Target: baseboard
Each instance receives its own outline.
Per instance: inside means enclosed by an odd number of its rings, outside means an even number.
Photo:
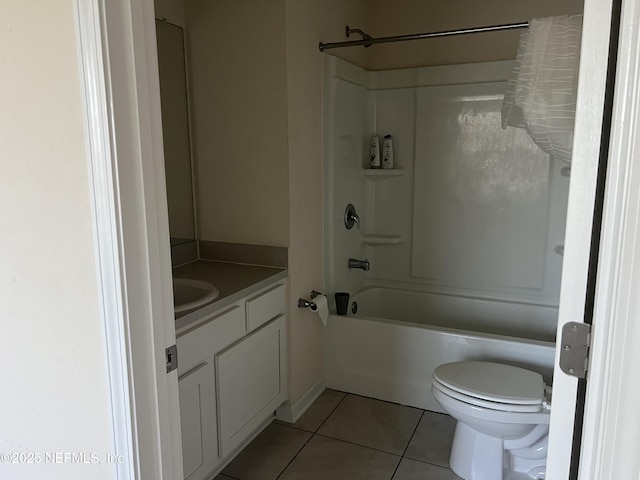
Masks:
[[[295,423],[313,403],[322,393],[326,388],[324,376],[315,383],[297,400],[293,404],[288,401],[281,405],[276,411],[276,419],[289,423]]]

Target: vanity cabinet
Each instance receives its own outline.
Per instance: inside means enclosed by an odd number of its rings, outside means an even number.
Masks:
[[[223,457],[229,454],[286,400],[282,375],[282,367],[285,351],[284,339],[285,331],[284,314],[280,316],[241,341],[217,355],[215,360],[218,391],[218,410],[220,415],[219,436],[221,453]]]
[[[203,480],[240,447],[274,412],[286,399],[285,372],[286,364],[285,331],[285,285],[280,281],[201,319],[196,326],[177,334],[179,387],[184,475],[185,480]]]
[[[183,470],[185,479],[198,479],[203,478],[214,469],[218,462],[218,445],[216,423],[215,394],[213,380],[214,364],[207,362],[203,362],[179,378],[179,394],[183,456]]]

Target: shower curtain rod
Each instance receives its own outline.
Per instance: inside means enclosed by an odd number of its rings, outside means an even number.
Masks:
[[[361,40],[327,43],[319,42],[319,50],[322,52],[329,49],[356,46],[364,46],[365,48],[378,43],[388,43],[404,41],[425,39],[430,38],[478,33],[495,31],[508,30],[528,27],[528,22],[505,24],[446,31],[405,35],[374,38],[359,29],[352,29],[347,25],[345,30],[347,38],[352,33],[356,33],[362,36]]]

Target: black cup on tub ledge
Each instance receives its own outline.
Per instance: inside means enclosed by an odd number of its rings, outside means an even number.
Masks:
[[[348,310],[349,300],[349,292],[336,292],[335,295],[336,306],[336,310],[338,315],[346,315]]]

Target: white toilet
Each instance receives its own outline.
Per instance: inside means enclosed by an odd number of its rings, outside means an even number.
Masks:
[[[449,465],[456,474],[466,480],[482,480],[545,479],[545,474],[550,411],[549,399],[545,395],[546,389],[542,376],[538,373],[521,368],[503,364],[477,361],[445,363],[435,369],[432,380],[432,393],[444,410],[457,420]]]

